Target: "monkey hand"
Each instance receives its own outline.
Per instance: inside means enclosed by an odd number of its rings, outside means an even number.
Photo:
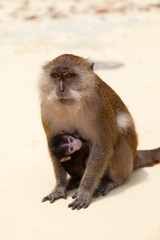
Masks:
[[[62,158],[61,157],[60,162],[64,162],[72,159],[71,158],[70,156],[67,156]]]
[[[49,203],[52,203],[56,200],[60,198],[66,198],[66,189],[62,187],[56,187],[54,191],[42,199],[42,202],[49,201],[51,202]]]
[[[78,210],[82,208],[87,208],[89,205],[92,197],[91,196],[90,192],[84,191],[80,193],[76,192],[72,197],[74,199],[75,199],[72,203],[67,206],[70,208],[72,208],[72,210],[76,209]]]

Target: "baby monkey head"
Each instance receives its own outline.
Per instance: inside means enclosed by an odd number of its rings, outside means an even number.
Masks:
[[[78,138],[69,134],[59,134],[55,136],[50,140],[50,141],[49,145],[52,153],[60,160],[60,162],[64,161],[69,160],[71,159],[70,155],[71,155],[77,151],[80,150],[83,144],[83,142]]]
[[[46,92],[49,100],[57,100],[61,102],[64,102],[68,100],[76,101],[80,101],[84,96],[89,96],[91,88],[94,88],[95,83],[94,79],[93,66],[94,64],[83,58],[70,54],[64,54],[54,59],[46,64],[43,68],[43,73],[40,84],[41,90]]]

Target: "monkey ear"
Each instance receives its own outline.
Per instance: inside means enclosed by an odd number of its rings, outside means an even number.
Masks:
[[[94,68],[95,63],[91,63],[90,68],[92,71]]]

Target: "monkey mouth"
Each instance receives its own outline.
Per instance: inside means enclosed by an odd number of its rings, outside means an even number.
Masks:
[[[59,102],[64,103],[73,103],[80,100],[80,97],[78,93],[74,90],[69,90],[71,91],[65,90],[67,91],[61,92],[57,91],[56,93],[57,99]]]
[[[72,101],[72,99],[66,98],[58,98],[58,99],[61,103],[65,103],[71,101]]]
[[[68,94],[65,92],[59,93],[61,92],[57,92],[56,95],[57,95],[57,99],[60,101],[65,101],[69,99]]]
[[[58,101],[62,104],[73,104],[74,103],[74,99],[65,97],[58,97]]]

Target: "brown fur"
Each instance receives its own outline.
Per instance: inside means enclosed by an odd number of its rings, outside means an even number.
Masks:
[[[135,167],[136,152],[137,144],[137,136],[132,118],[127,108],[118,95],[92,71],[92,65],[87,60],[73,55],[65,54],[53,60],[45,65],[39,85],[40,89],[41,109],[42,121],[48,142],[55,134],[68,133],[73,134],[76,130],[82,138],[90,141],[91,146],[87,163],[85,170],[76,174],[81,176],[80,184],[77,193],[72,197],[76,199],[68,206],[74,209],[87,208],[93,196],[105,195],[111,189],[123,183],[131,173]],[[66,197],[67,183],[66,170],[74,178],[71,172],[74,167],[78,172],[78,162],[72,166],[71,162],[68,170],[56,159],[54,155],[50,152],[54,168],[57,183],[55,188],[52,193],[45,197],[43,201],[48,200],[52,202],[61,197]],[[63,82],[65,90],[63,94],[64,98],[60,99],[58,91],[59,86],[59,82],[52,79],[49,75],[55,71],[64,76],[68,72],[75,73],[75,76],[69,81],[66,80]],[[117,113],[120,116],[117,122]],[[125,117],[123,118],[123,113]]]

